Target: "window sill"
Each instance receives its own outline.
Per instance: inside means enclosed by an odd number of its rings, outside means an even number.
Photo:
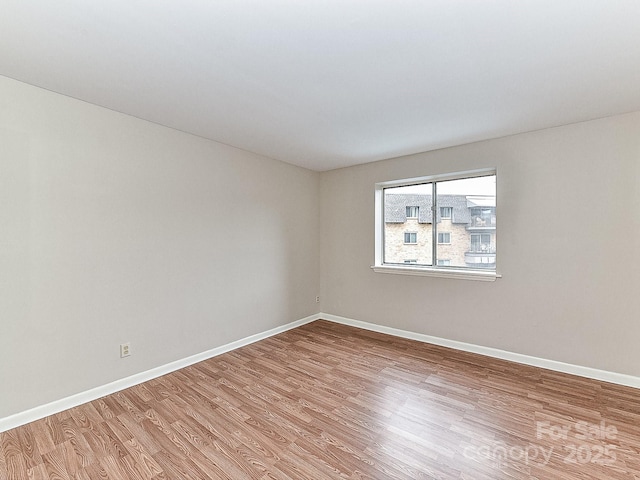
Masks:
[[[489,271],[443,268],[407,266],[376,265],[371,267],[375,273],[381,273],[420,276],[425,276],[460,279],[464,280],[485,281],[494,281],[502,276],[493,271]]]

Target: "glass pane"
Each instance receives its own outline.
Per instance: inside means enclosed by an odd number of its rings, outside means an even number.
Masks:
[[[496,245],[496,175],[437,182],[437,204],[440,214],[436,220],[436,229],[449,232],[449,244],[437,244],[436,258],[449,260],[449,265],[453,267],[463,267],[495,269]]]
[[[432,266],[432,183],[420,185],[386,188],[384,192],[384,263],[391,264],[403,264],[407,263]]]
[[[417,218],[419,214],[419,207],[417,206],[407,206],[406,209],[406,214],[407,218]]]

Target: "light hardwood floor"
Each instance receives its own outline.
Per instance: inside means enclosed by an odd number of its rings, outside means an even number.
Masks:
[[[640,479],[640,390],[613,385],[325,322],[317,321],[84,405],[0,434],[0,480],[11,479],[312,479],[402,479],[425,478],[452,479]]]

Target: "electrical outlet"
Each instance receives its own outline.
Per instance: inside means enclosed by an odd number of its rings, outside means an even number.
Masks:
[[[130,343],[122,343],[124,344],[120,344],[120,357],[122,358],[130,356],[131,352],[130,345]]]
[[[316,300],[315,298],[316,303],[319,303],[320,301],[320,296],[316,296]]]

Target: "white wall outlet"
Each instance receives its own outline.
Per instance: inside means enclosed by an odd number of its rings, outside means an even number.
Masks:
[[[317,304],[318,303],[320,302],[320,296],[316,296],[315,300]]]
[[[131,352],[130,343],[122,343],[124,344],[120,344],[120,357],[122,358],[130,356]]]

